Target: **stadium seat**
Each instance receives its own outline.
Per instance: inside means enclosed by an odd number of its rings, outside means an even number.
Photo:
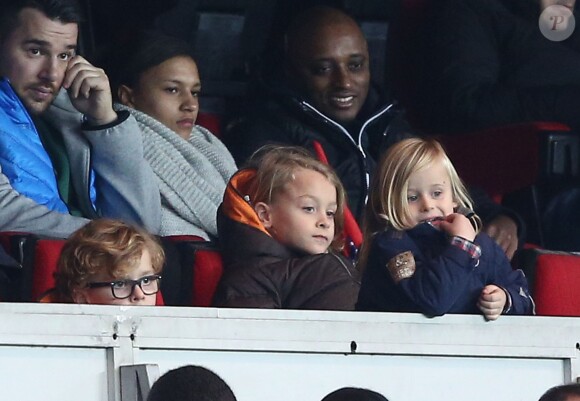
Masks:
[[[208,307],[212,305],[213,297],[223,273],[223,264],[221,254],[217,246],[214,242],[206,241],[199,237],[193,236],[171,236],[166,238],[177,243],[181,250],[181,254],[185,257],[182,261],[182,268],[187,270],[182,275],[184,283],[191,283],[191,285],[182,286],[182,299],[185,298],[185,305],[204,307]]]
[[[518,257],[518,262],[522,267],[527,277],[536,306],[536,314],[546,316],[571,316],[580,317],[580,298],[578,294],[580,290],[580,255],[562,252],[553,252],[536,249],[522,251]]]
[[[33,262],[33,267],[31,293],[30,301],[35,301],[40,300],[43,295],[49,290],[54,288],[55,283],[54,274],[60,254],[65,243],[64,239],[40,239],[36,241]]]
[[[197,124],[207,129],[218,138],[221,138],[221,118],[216,114],[212,113],[200,112],[197,117],[196,124]]]

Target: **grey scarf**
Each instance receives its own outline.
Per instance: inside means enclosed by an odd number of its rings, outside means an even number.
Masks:
[[[209,234],[217,237],[216,212],[223,199],[226,184],[237,168],[231,155],[223,143],[206,129],[200,126],[194,126],[189,140],[185,140],[166,126],[145,113],[116,103],[116,108],[127,110],[135,117],[141,129],[143,136],[144,155],[157,177],[162,201],[162,218],[160,235],[199,235],[207,239]]]

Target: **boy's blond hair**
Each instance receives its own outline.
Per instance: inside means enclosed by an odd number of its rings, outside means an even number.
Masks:
[[[161,246],[154,237],[145,231],[120,221],[104,218],[93,220],[72,234],[67,241],[63,248],[57,264],[57,270],[55,274],[55,287],[57,299],[61,302],[73,302],[72,296],[75,290],[83,288],[92,277],[101,272],[105,273],[114,279],[125,277],[131,269],[139,265],[142,255],[145,250],[149,252],[154,273],[157,274],[161,272],[165,258],[164,252]]]
[[[466,188],[442,146],[439,142],[431,138],[409,138],[396,143],[383,155],[373,178],[363,224],[364,242],[361,254],[361,265],[365,264],[373,234],[388,229],[403,230],[412,228],[414,224],[409,209],[407,195],[409,178],[414,172],[426,168],[434,162],[441,160],[448,174],[450,181],[453,201],[463,208],[472,209],[472,201]],[[479,224],[479,218],[475,217]]]
[[[346,199],[344,187],[332,167],[316,159],[304,148],[293,146],[266,145],[256,151],[249,160],[247,167],[256,169],[255,179],[249,189],[250,200],[253,205],[259,202],[271,204],[277,195],[284,190],[286,185],[293,180],[295,171],[300,168],[315,171],[321,174],[336,188],[337,208],[334,218],[334,239],[331,246],[334,250],[341,250],[343,245],[344,210]]]

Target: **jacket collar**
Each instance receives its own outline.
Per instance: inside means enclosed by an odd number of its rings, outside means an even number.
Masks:
[[[232,176],[226,188],[222,205],[222,211],[228,218],[254,228],[270,236],[270,235],[259,219],[257,214],[253,208],[249,194],[256,173],[256,169],[247,168],[240,170]]]

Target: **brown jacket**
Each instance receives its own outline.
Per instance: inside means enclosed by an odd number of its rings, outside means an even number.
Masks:
[[[224,201],[218,211],[218,230],[224,261],[224,273],[214,300],[214,306],[230,307],[300,309],[331,310],[353,310],[356,302],[360,285],[359,273],[345,257],[334,253],[311,255],[301,254],[289,249],[270,236],[259,220],[251,205],[244,199],[244,195],[255,174],[254,170],[246,169],[240,171],[232,177],[224,195]]]

